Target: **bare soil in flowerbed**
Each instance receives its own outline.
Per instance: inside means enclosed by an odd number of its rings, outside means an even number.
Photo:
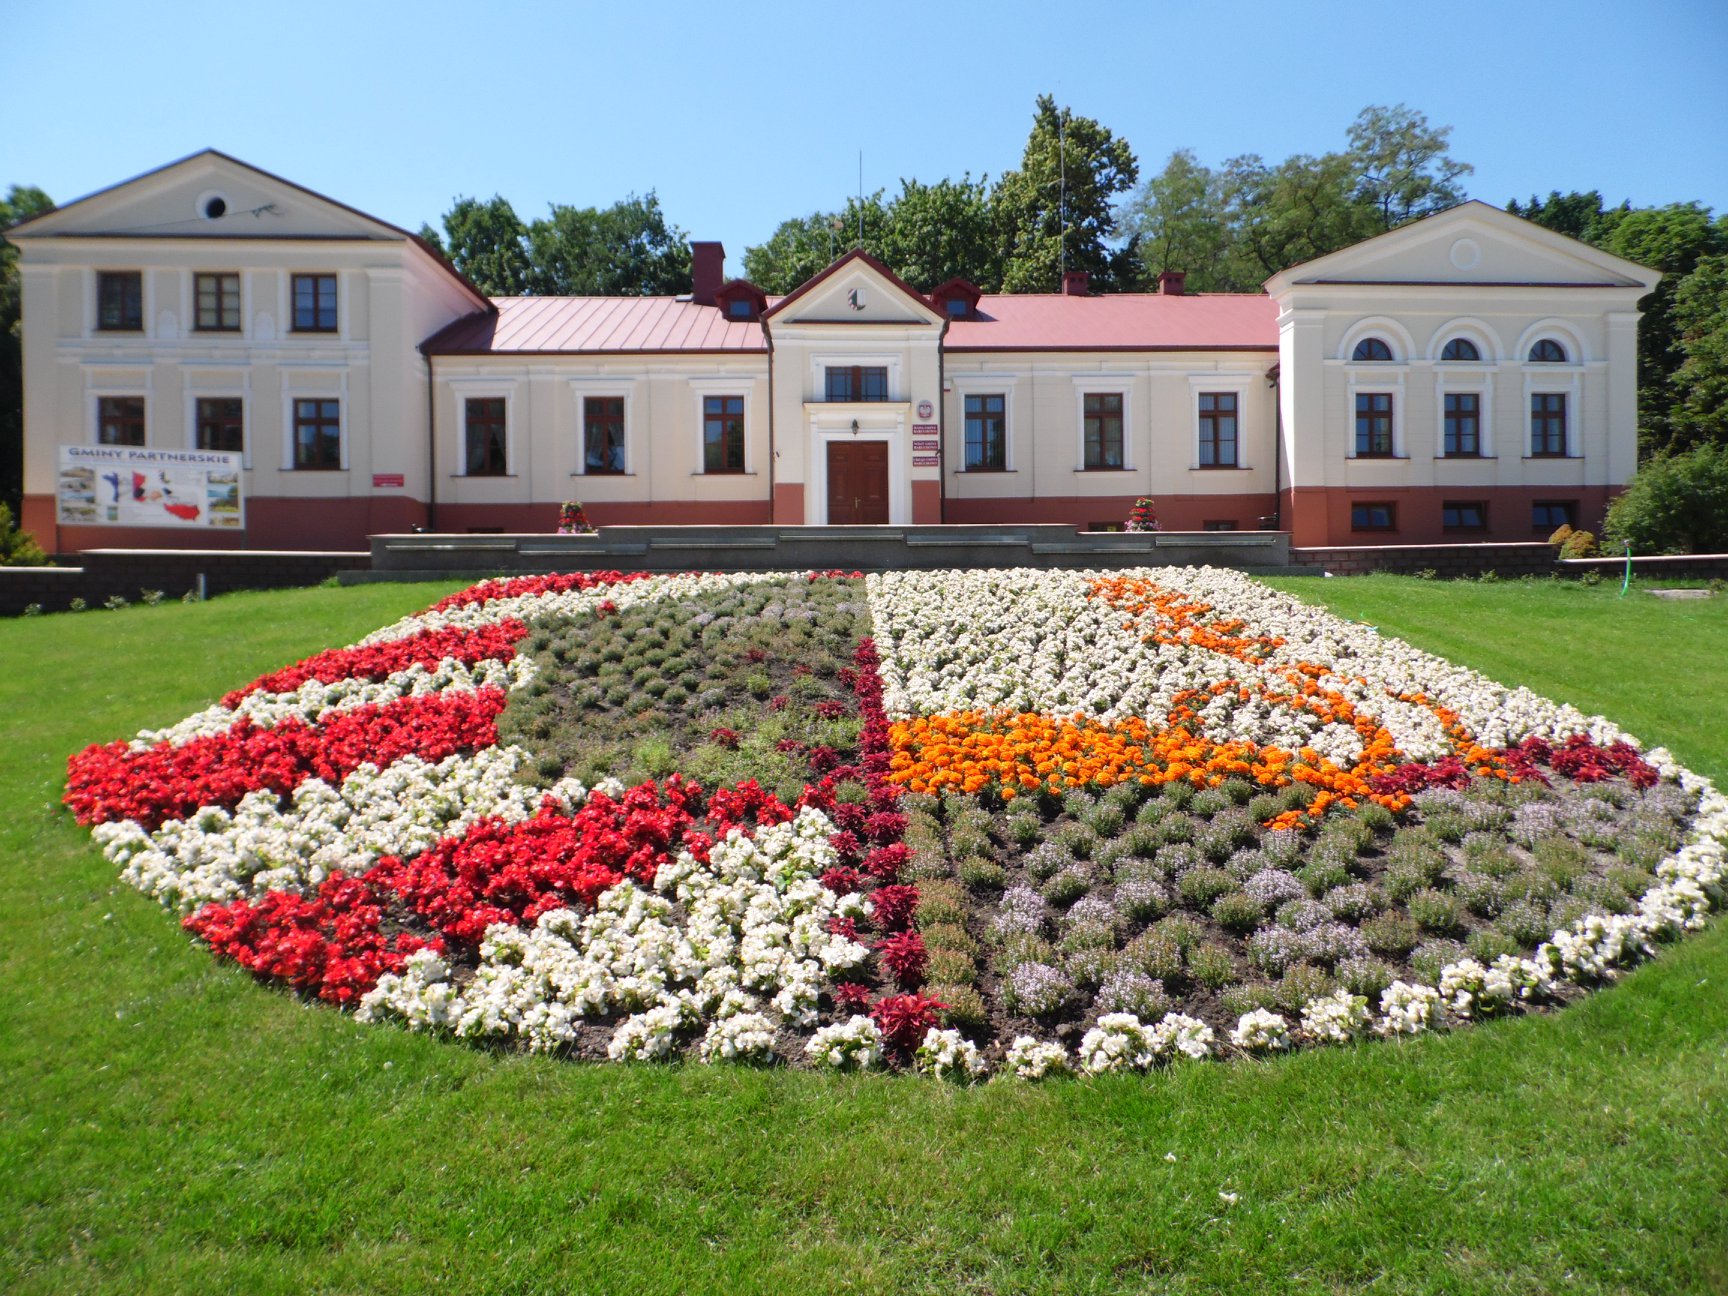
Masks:
[[[1258,1007],[1296,1016],[1307,1002],[1340,989],[1374,1000],[1394,980],[1433,984],[1449,963],[1524,955],[1584,914],[1627,913],[1655,880],[1652,869],[1678,846],[1697,799],[1666,782],[1640,790],[1622,773],[1580,783],[1550,769],[1516,782],[1482,777],[1420,791],[1401,815],[1374,804],[1332,809],[1314,826],[1268,829],[1268,822],[1313,803],[1308,784],[1269,790],[1237,777],[1205,785],[1141,782],[1019,797],[907,794],[905,841],[925,968],[903,981],[942,1003],[941,1019],[987,1048],[1026,1033],[1072,1046],[1103,1013],[1126,1012],[1151,1022],[1174,1010],[1204,1020],[1222,1039],[1242,1014]],[[533,750],[536,779],[623,777],[628,784],[678,773],[711,788],[756,781],[792,805],[809,782],[859,760],[852,653],[871,628],[863,581],[795,577],[535,631],[523,645],[541,668],[501,717],[501,737]],[[612,1018],[584,1025],[574,1053],[602,1057]],[[856,991],[878,997],[897,988],[882,969],[859,972]],[[802,1036],[783,1033],[775,1053],[802,1064]],[[858,1004],[824,1000],[821,1022],[842,1021]],[[862,803],[867,789],[848,780],[839,798]],[[1556,1004],[1580,993],[1562,986]]]

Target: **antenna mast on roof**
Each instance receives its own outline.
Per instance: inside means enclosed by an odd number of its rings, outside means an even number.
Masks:
[[[858,187],[858,246],[861,250],[864,240],[863,176],[862,148],[859,152]]]
[[[1066,229],[1065,206],[1065,120],[1066,108],[1059,110],[1058,119],[1059,149],[1059,266],[1062,276],[1066,275]]]

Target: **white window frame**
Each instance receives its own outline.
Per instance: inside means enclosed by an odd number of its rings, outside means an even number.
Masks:
[[[1226,373],[1189,375],[1189,383],[1190,470],[1202,472],[1244,471],[1252,467],[1248,450],[1247,421],[1249,394],[1257,384],[1265,381],[1264,374]],[[1234,393],[1237,398],[1237,462],[1232,469],[1201,465],[1199,452],[1200,438],[1200,396],[1213,393]]]
[[[1132,414],[1134,376],[1122,374],[1090,374],[1074,376],[1076,422],[1075,427],[1075,469],[1077,473],[1092,474],[1118,472],[1132,472],[1137,470],[1135,449],[1137,442]],[[1107,394],[1120,395],[1122,399],[1123,463],[1119,468],[1087,468],[1085,462],[1085,398],[1091,394]]]
[[[956,434],[957,438],[957,452],[953,460],[958,476],[973,473],[986,477],[1017,471],[1015,450],[1014,391],[1019,377],[1009,374],[983,374],[964,378],[952,377],[949,382],[957,404]],[[1000,469],[971,469],[966,464],[966,397],[1000,395],[1003,399],[1004,443],[1004,467]]]
[[[632,477],[638,474],[636,425],[634,410],[635,380],[605,378],[573,378],[568,380],[573,395],[576,433],[574,441],[576,463],[572,476],[593,476],[596,481]],[[624,413],[624,464],[621,472],[589,474],[586,461],[586,421],[585,400],[589,398],[622,398]]]
[[[492,480],[519,476],[518,444],[516,412],[518,383],[513,380],[501,380],[489,377],[453,377],[446,380],[453,396],[455,428],[453,470],[449,476],[467,478],[467,403],[469,399],[503,399],[505,403],[505,473],[499,477],[477,476],[473,480]]]
[[[757,468],[752,438],[755,377],[706,377],[689,379],[689,385],[693,396],[695,425],[693,476],[723,478],[756,476]],[[705,400],[709,397],[741,397],[744,403],[744,465],[740,472],[709,473],[706,468],[705,443]]]

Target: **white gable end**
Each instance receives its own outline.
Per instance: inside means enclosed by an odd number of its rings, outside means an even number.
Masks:
[[[1479,202],[1472,202],[1346,249],[1285,270],[1267,282],[1275,297],[1282,289],[1304,284],[1515,284],[1653,288],[1658,276],[1649,270]]]
[[[782,323],[853,323],[921,325],[940,321],[934,311],[909,297],[902,288],[867,264],[855,261],[792,304],[782,317]]]
[[[20,237],[97,237],[328,238],[401,240],[401,232],[329,200],[219,154],[207,151],[80,200],[18,228]]]

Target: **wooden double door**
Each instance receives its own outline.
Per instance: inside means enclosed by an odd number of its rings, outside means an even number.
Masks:
[[[889,445],[882,441],[830,441],[827,445],[827,522],[831,525],[887,524],[889,520]]]

